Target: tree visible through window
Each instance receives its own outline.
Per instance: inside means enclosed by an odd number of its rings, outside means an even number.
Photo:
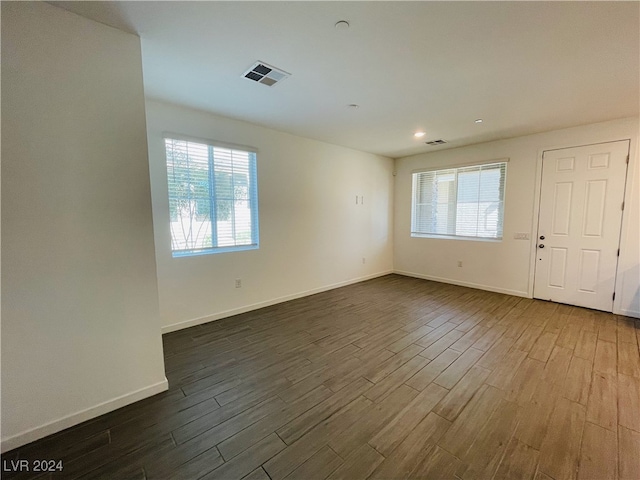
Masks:
[[[453,236],[501,239],[503,234],[504,195],[506,171],[506,162],[421,172],[413,173],[412,236]]]
[[[171,238],[171,247],[174,256],[258,248],[258,223],[256,165],[256,156],[254,152],[177,139],[165,138]]]

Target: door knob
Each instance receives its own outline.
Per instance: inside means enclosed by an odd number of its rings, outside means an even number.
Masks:
[[[539,246],[537,246],[541,249],[544,248],[544,244],[539,244]]]
[[[540,240],[544,240],[545,238],[544,234],[543,236],[538,237],[540,238]]]

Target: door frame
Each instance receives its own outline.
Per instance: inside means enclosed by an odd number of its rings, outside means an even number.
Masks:
[[[527,292],[529,298],[533,298],[534,289],[537,249],[537,235],[539,227],[540,202],[541,198],[543,157],[545,152],[614,142],[627,141],[629,145],[629,162],[627,166],[623,200],[625,204],[625,209],[622,213],[622,219],[618,245],[621,252],[630,246],[626,245],[626,233],[629,227],[629,217],[626,213],[628,210],[627,206],[631,205],[631,190],[629,184],[634,168],[634,160],[637,154],[637,145],[633,138],[600,139],[595,138],[590,142],[576,142],[549,146],[538,149],[537,154],[534,194],[534,202],[530,241],[529,275]],[[613,301],[613,314],[626,315],[625,310],[621,308],[622,300],[622,295],[618,294],[618,288],[622,283],[622,270],[620,260],[623,256],[618,256],[614,286],[617,295]]]

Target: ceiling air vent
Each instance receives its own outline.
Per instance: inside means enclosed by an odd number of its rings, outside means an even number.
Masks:
[[[447,143],[447,142],[441,139],[437,139],[439,140],[435,140],[424,142],[428,145],[433,146],[441,145]]]
[[[270,87],[290,76],[291,74],[282,70],[262,62],[258,61],[242,75],[246,78]]]

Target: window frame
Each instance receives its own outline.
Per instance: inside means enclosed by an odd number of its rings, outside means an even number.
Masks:
[[[170,250],[173,258],[177,258],[252,250],[260,249],[259,236],[259,227],[257,159],[258,150],[253,147],[169,132],[163,132],[162,137],[164,152],[164,164],[167,183],[167,192],[168,207],[172,199],[169,188],[167,146],[167,141],[176,141],[196,143],[207,147],[207,170],[210,206],[209,216],[212,240],[217,237],[217,221],[213,220],[217,217],[216,203],[221,199],[215,194],[215,185],[211,177],[215,175],[214,160],[214,148],[220,148],[249,154],[247,199],[250,211],[251,233],[251,244],[218,246],[178,250],[174,250],[173,234],[169,226]],[[169,225],[171,224],[171,211],[169,207],[168,215]]]
[[[411,203],[410,236],[413,238],[420,238],[460,240],[487,242],[502,242],[504,235],[504,221],[507,175],[507,167],[509,162],[509,158],[501,158],[497,159],[447,165],[443,165],[418,169],[411,171]],[[467,168],[474,167],[480,168],[504,164],[504,173],[502,181],[503,186],[501,194],[502,201],[501,216],[498,221],[502,224],[502,229],[501,236],[497,237],[490,237],[463,235],[418,232],[416,228],[417,186],[418,179],[420,173],[437,172],[454,171],[455,179],[455,205],[456,211],[458,204],[458,179],[459,171]]]

